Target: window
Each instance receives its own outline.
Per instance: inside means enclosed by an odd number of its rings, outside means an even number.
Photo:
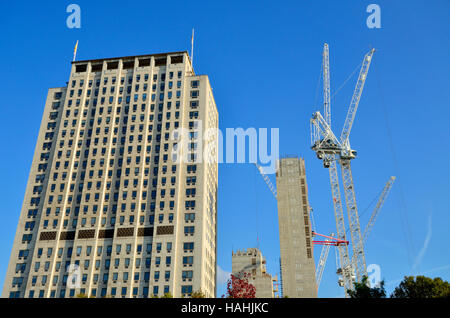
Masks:
[[[185,216],[185,221],[188,222],[194,222],[195,220],[195,213],[186,213]]]
[[[193,264],[193,256],[187,256],[183,257],[183,266],[192,266]]]
[[[185,285],[181,286],[181,292],[183,295],[188,294],[189,296],[192,292],[192,285]]]
[[[186,196],[190,197],[190,196],[194,197],[196,193],[196,189],[194,188],[189,188],[187,189],[186,190]]]
[[[194,243],[192,242],[187,242],[183,244],[184,253],[185,252],[192,252],[194,248]]]
[[[195,207],[195,200],[189,200],[185,201],[185,207],[187,210],[192,209],[196,208]]]
[[[182,278],[183,280],[192,279],[193,277],[193,271],[182,271]]]

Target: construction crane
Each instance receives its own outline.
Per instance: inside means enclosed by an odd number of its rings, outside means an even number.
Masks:
[[[331,245],[329,244],[325,244],[322,248],[320,257],[317,265],[315,273],[316,279],[317,288],[318,290],[322,279],[323,272],[325,267],[326,261],[328,257],[329,251]],[[331,239],[326,238],[328,239],[324,240],[327,242],[331,242]],[[334,237],[334,233],[333,233],[329,236]]]
[[[260,174],[269,188],[271,192],[275,198],[276,200],[277,198],[277,192],[276,188],[272,183],[268,176],[264,173],[263,169],[255,162],[256,163],[254,163],[256,167],[260,173]]]
[[[396,178],[395,176],[391,176],[390,178],[385,185],[381,193],[376,205],[366,226],[362,236],[363,244],[365,244],[372,228],[375,222],[380,210],[384,203],[391,189]]]
[[[347,245],[343,244],[338,246],[340,266],[337,273],[343,276],[339,281],[346,291],[353,288],[353,284],[356,278],[359,282],[367,273],[363,244],[360,227],[353,182],[350,161],[356,157],[356,151],[350,148],[349,137],[361,96],[374,51],[373,49],[365,55],[351,102],[340,138],[336,137],[331,128],[330,78],[329,69],[329,51],[328,46],[325,42],[323,53],[323,78],[324,118],[318,111],[313,114],[311,121],[311,127],[312,149],[323,163],[324,167],[329,169],[334,211],[337,228],[337,236],[341,241],[346,241],[345,225],[338,178],[337,166],[336,161],[340,163],[344,189],[344,193],[349,221],[353,252],[355,261],[353,265],[350,259]]]
[[[395,176],[391,176],[381,192],[380,196],[374,209],[371,215],[370,219],[365,228],[363,235],[363,244],[365,245],[369,234],[384,203],[392,187],[395,180]],[[317,288],[319,288],[322,279],[323,273],[328,256],[329,252],[330,246],[340,246],[337,244],[332,239],[325,236],[326,237],[325,241],[313,241],[314,244],[318,244],[323,245],[318,263],[316,267],[316,276]],[[352,260],[352,264],[354,267],[355,259],[353,256]],[[334,232],[329,236],[334,238]],[[315,233],[313,234],[323,236],[319,234]]]
[[[316,275],[317,288],[319,288],[322,279],[323,273],[328,256],[329,252],[330,246],[334,246],[339,248],[341,246],[348,246],[348,241],[335,239],[333,232],[329,237],[313,231],[313,235],[316,235],[325,237],[325,241],[318,241],[314,240],[313,244],[319,245],[323,245],[318,263],[316,267],[315,275]],[[363,242],[364,244],[380,210],[383,205],[388,194],[395,180],[393,175],[386,184],[382,191],[379,199],[368,223],[366,226],[363,236]],[[255,165],[269,189],[275,198],[277,198],[277,192],[275,187],[272,183],[270,179],[264,172],[262,168],[255,162]],[[354,259],[353,257],[351,264],[354,264]]]
[[[316,268],[316,275],[317,289],[318,289],[322,278],[323,272],[325,266],[329,251],[330,246],[337,246],[335,247],[344,246],[348,246],[349,242],[348,241],[344,241],[334,237],[334,232],[329,236],[317,233],[313,231],[312,233],[313,237],[317,235],[318,236],[325,237],[325,240],[321,241],[313,240],[313,244],[318,245],[323,245],[323,246],[317,267]]]

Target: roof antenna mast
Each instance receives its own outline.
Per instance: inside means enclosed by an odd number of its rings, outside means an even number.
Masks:
[[[78,45],[78,39],[75,45],[73,59],[73,63],[76,59],[76,57]]]
[[[193,70],[193,65],[194,49],[194,28],[192,29],[191,44],[191,64]]]

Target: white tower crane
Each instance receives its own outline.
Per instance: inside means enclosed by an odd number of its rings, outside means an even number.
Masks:
[[[346,242],[345,226],[342,203],[340,193],[336,161],[340,163],[344,189],[344,194],[346,202],[347,212],[349,220],[355,266],[353,266],[349,256],[347,245],[343,244],[338,246],[339,256],[341,267],[338,272],[342,277],[341,282],[346,291],[353,288],[353,283],[356,278],[359,282],[366,273],[366,267],[364,251],[355,196],[354,187],[351,170],[350,161],[356,157],[356,152],[350,148],[349,136],[352,127],[374,51],[373,49],[365,55],[343,129],[340,140],[337,139],[331,128],[331,115],[329,71],[329,52],[328,45],[325,43],[323,53],[324,118],[319,112],[315,112],[311,120],[313,146],[311,147],[316,153],[317,157],[323,161],[324,167],[329,168],[330,179],[335,217],[337,228],[337,238]]]
[[[366,226],[362,236],[363,244],[365,244],[372,228],[375,222],[380,210],[384,203],[391,189],[396,178],[395,176],[391,176],[387,183],[385,185],[381,193],[377,203]]]
[[[380,195],[376,205],[371,215],[370,219],[365,228],[363,235],[363,244],[365,245],[369,234],[384,203],[392,187],[395,180],[395,176],[391,176],[387,183],[385,185]],[[340,246],[334,240],[334,232],[329,236],[331,237],[326,237],[325,241],[313,241],[317,244],[324,245],[322,248],[320,258],[318,264],[316,268],[316,273],[317,288],[319,288],[322,279],[323,273],[328,256],[329,252],[330,246]],[[352,266],[355,262],[354,256],[352,259]],[[313,233],[316,235],[320,235],[321,234]]]
[[[260,173],[260,174],[269,188],[272,194],[274,195],[275,199],[277,199],[277,192],[276,188],[272,183],[268,176],[264,173],[263,169],[256,163],[254,163]]]

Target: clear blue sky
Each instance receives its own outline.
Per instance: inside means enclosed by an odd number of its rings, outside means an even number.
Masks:
[[[367,264],[379,264],[389,293],[404,275],[421,273],[450,280],[450,255],[448,245],[450,177],[448,168],[450,153],[449,129],[450,107],[449,66],[450,2],[446,0],[420,1],[174,1],[130,1],[76,1],[82,12],[81,30],[69,29],[65,25],[67,1],[2,2],[0,6],[0,27],[2,34],[0,45],[1,146],[0,167],[1,171],[0,284],[3,284],[48,88],[64,86],[68,78],[74,43],[79,40],[78,59],[87,59],[133,55],[190,49],[190,31],[195,27],[195,67],[197,74],[209,74],[219,111],[221,128],[231,127],[280,128],[280,154],[298,154],[305,158],[311,205],[314,209],[317,232],[330,233],[335,230],[328,174],[310,149],[309,118],[322,99],[316,99],[317,80],[321,69],[321,52],[324,41],[330,44],[331,88],[333,93],[361,61],[364,54],[373,46],[376,50],[351,136],[352,147],[358,150],[358,159],[353,162],[353,172],[363,228],[370,215],[369,205],[391,175],[398,178],[366,245]],[[254,166],[247,164],[221,164],[219,168],[218,263],[223,270],[231,271],[231,249],[256,246],[256,232],[260,238],[260,247],[267,259],[269,273],[278,274],[279,247],[276,203]],[[332,100],[333,129],[340,132],[356,79],[352,79]],[[337,285],[335,254],[331,250],[319,292],[320,297],[339,297],[344,293]],[[381,6],[381,29],[368,29],[366,7],[374,2]],[[320,249],[315,249],[315,258],[319,257]],[[218,290],[220,296],[224,291],[223,284]],[[409,236],[413,247],[408,249]]]

